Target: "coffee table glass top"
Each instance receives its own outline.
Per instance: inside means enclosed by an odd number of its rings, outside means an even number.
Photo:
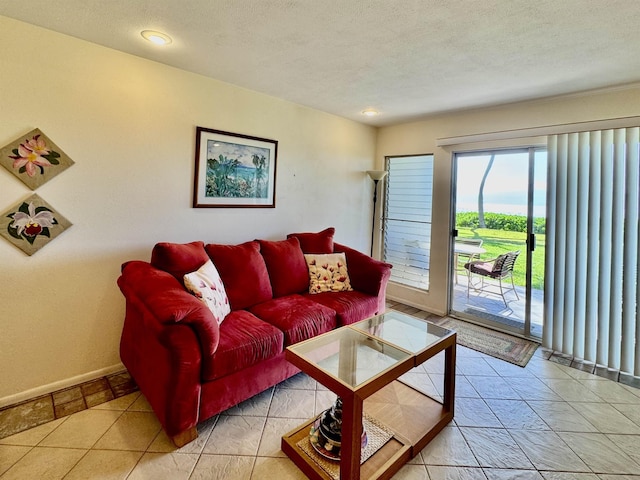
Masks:
[[[433,345],[446,336],[451,334],[451,331],[426,321],[397,312],[392,311],[353,324],[350,326],[368,334],[384,340],[392,344],[414,353],[420,352]]]
[[[411,358],[411,354],[386,342],[360,331],[348,327],[338,329],[306,341],[287,347],[292,351],[307,361],[316,365],[331,375],[354,389],[360,385],[383,373],[394,366]]]

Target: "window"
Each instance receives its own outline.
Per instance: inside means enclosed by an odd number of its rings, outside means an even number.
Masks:
[[[429,283],[430,245],[431,233],[433,178],[433,155],[409,156],[387,157],[388,178],[386,188],[383,222],[383,233],[384,237],[383,256],[385,261],[392,264],[391,281],[408,286],[428,291]]]

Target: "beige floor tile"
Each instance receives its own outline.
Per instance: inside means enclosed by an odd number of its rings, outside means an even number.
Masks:
[[[230,455],[256,455],[266,420],[266,417],[239,416],[227,416],[221,415],[218,420],[204,448],[204,453]]]
[[[96,450],[97,449],[145,451],[160,431],[161,427],[156,417],[153,413],[145,412],[128,412],[123,412],[118,419],[106,432],[95,445]]]
[[[2,480],[25,480],[29,479],[56,480],[62,479],[85,454],[88,450],[78,449],[40,447],[35,447],[20,460],[15,464],[2,476]]]
[[[623,451],[628,455],[637,463],[640,465],[640,435],[606,435],[612,441]]]
[[[580,383],[593,392],[599,397],[610,403],[623,404],[631,404],[640,405],[640,397],[631,392],[621,384],[615,383],[601,379],[596,380],[581,380]]]
[[[168,453],[145,453],[128,478],[128,480],[188,480],[198,460],[198,455],[194,454]]]
[[[197,439],[178,449],[172,441],[162,429],[160,431],[147,450],[148,452],[165,453],[173,452],[182,453],[193,453],[198,454],[202,453],[204,447],[214,427],[218,417],[217,416],[197,425],[198,435]]]
[[[151,406],[144,395],[140,394],[133,404],[132,404],[126,409],[129,411],[135,411],[152,412],[153,410]]]
[[[597,429],[573,408],[570,403],[566,402],[544,401],[529,401],[528,404],[551,429],[557,432],[561,431],[574,432],[597,432]]]
[[[595,473],[626,474],[640,475],[640,466],[627,455],[614,443],[604,434],[594,433],[578,433],[560,432],[558,434],[568,445]]]
[[[34,446],[38,444],[62,423],[66,421],[69,417],[65,417],[57,420],[52,421],[6,438],[0,440],[0,444],[13,445]]]
[[[602,433],[625,434],[640,435],[640,426],[637,425],[609,404],[595,403],[580,403],[576,408],[579,413],[583,416]]]
[[[293,389],[312,390],[316,390],[316,381],[312,378],[306,374],[301,372],[282,382],[276,386],[277,389],[288,388]]]
[[[459,467],[433,466],[427,466],[430,480],[487,480],[481,468]]]
[[[117,420],[122,413],[117,411],[95,410],[85,410],[71,416],[43,440],[39,445],[42,446],[72,448],[83,448],[88,449],[94,446],[96,442],[100,439]]]
[[[246,400],[235,406],[230,408],[222,413],[224,415],[241,415],[262,416],[266,416],[269,410],[273,394],[274,389],[270,388]]]
[[[0,476],[16,463],[30,451],[31,447],[27,446],[5,445],[0,445]]]
[[[275,390],[269,411],[269,416],[273,417],[296,418],[300,418],[311,417],[315,409],[315,391],[309,390],[277,389]]]
[[[506,430],[502,429],[478,428],[460,428],[462,433],[479,463],[481,467],[489,468],[534,470],[534,467],[527,457]]]
[[[545,431],[523,430],[511,430],[510,434],[538,470],[553,471],[590,472],[590,470],[587,466],[565,443],[555,432],[546,430]]]
[[[572,379],[545,379],[544,383],[564,400],[570,402],[602,402],[605,401],[583,385],[578,380]]]
[[[142,456],[142,452],[121,451],[109,450],[90,450],[64,478],[64,480],[85,480],[89,479],[110,480],[125,480],[134,468]]]
[[[221,455],[213,455],[203,454],[200,458],[192,474],[190,480],[246,480],[250,478],[255,459],[253,456]]]
[[[128,409],[138,398],[142,394],[139,392],[136,392],[129,394],[101,404],[92,407],[92,409],[99,410],[115,410],[124,411]]]
[[[267,418],[266,422],[260,442],[258,450],[258,456],[267,457],[283,457],[287,456],[281,451],[281,444],[282,436],[305,422],[305,419],[275,418]]]
[[[257,457],[254,466],[253,472],[250,478],[252,480],[277,479],[280,480],[307,480],[307,477],[296,466],[292,461],[287,458],[275,458]]]
[[[488,480],[544,480],[540,473],[535,470],[516,470],[494,469],[483,469],[484,473]]]
[[[406,464],[392,477],[395,480],[429,480],[429,475],[428,475],[426,467],[423,465]]]
[[[637,405],[627,404],[614,404],[613,407],[624,415],[636,424],[640,426],[640,409]]]
[[[438,436],[437,436],[420,452],[422,460],[425,465],[460,466],[478,467],[479,465],[468,445],[461,433],[458,427],[446,427]]]
[[[594,474],[590,473],[580,473],[558,472],[540,472],[545,480],[601,480],[601,478]],[[617,480],[622,480],[624,479],[617,478]]]

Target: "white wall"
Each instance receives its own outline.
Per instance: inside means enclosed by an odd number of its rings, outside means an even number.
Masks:
[[[4,145],[34,128],[40,128],[77,163],[36,191],[75,225],[31,257],[0,238],[0,406],[120,368],[118,346],[125,305],[116,283],[121,263],[131,259],[148,260],[152,246],[158,241],[234,243],[260,238],[281,239],[291,231],[315,231],[335,225],[337,240],[364,251],[369,249],[372,183],[363,172],[374,167],[376,129],[298,105],[128,55],[0,16],[0,145]],[[279,140],[276,209],[192,209],[191,205],[196,125]],[[10,173],[0,168],[0,211],[4,211],[33,193]]]
[[[426,293],[389,284],[388,297],[444,315],[448,308],[448,283],[450,232],[452,228],[450,224],[452,157],[457,148],[465,150],[481,147],[479,145],[469,145],[441,148],[436,146],[438,138],[444,138],[599,120],[640,115],[640,86],[636,85],[599,92],[568,96],[435,116],[424,120],[400,125],[380,128],[378,132],[376,156],[378,168],[382,168],[386,156],[434,153],[434,187],[431,253],[430,290]],[[501,147],[509,145],[522,146],[530,140],[519,140],[485,143],[486,148]],[[537,138],[530,141],[537,143],[541,139]]]

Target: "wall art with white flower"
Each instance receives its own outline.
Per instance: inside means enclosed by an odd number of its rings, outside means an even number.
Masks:
[[[39,129],[35,129],[8,144],[0,149],[0,163],[30,188],[34,190],[74,164],[73,160],[66,155],[60,148]]]
[[[65,230],[69,228],[72,224],[54,208],[36,194],[35,194],[6,211],[0,215],[0,235],[29,255],[32,255],[51,241]]]

